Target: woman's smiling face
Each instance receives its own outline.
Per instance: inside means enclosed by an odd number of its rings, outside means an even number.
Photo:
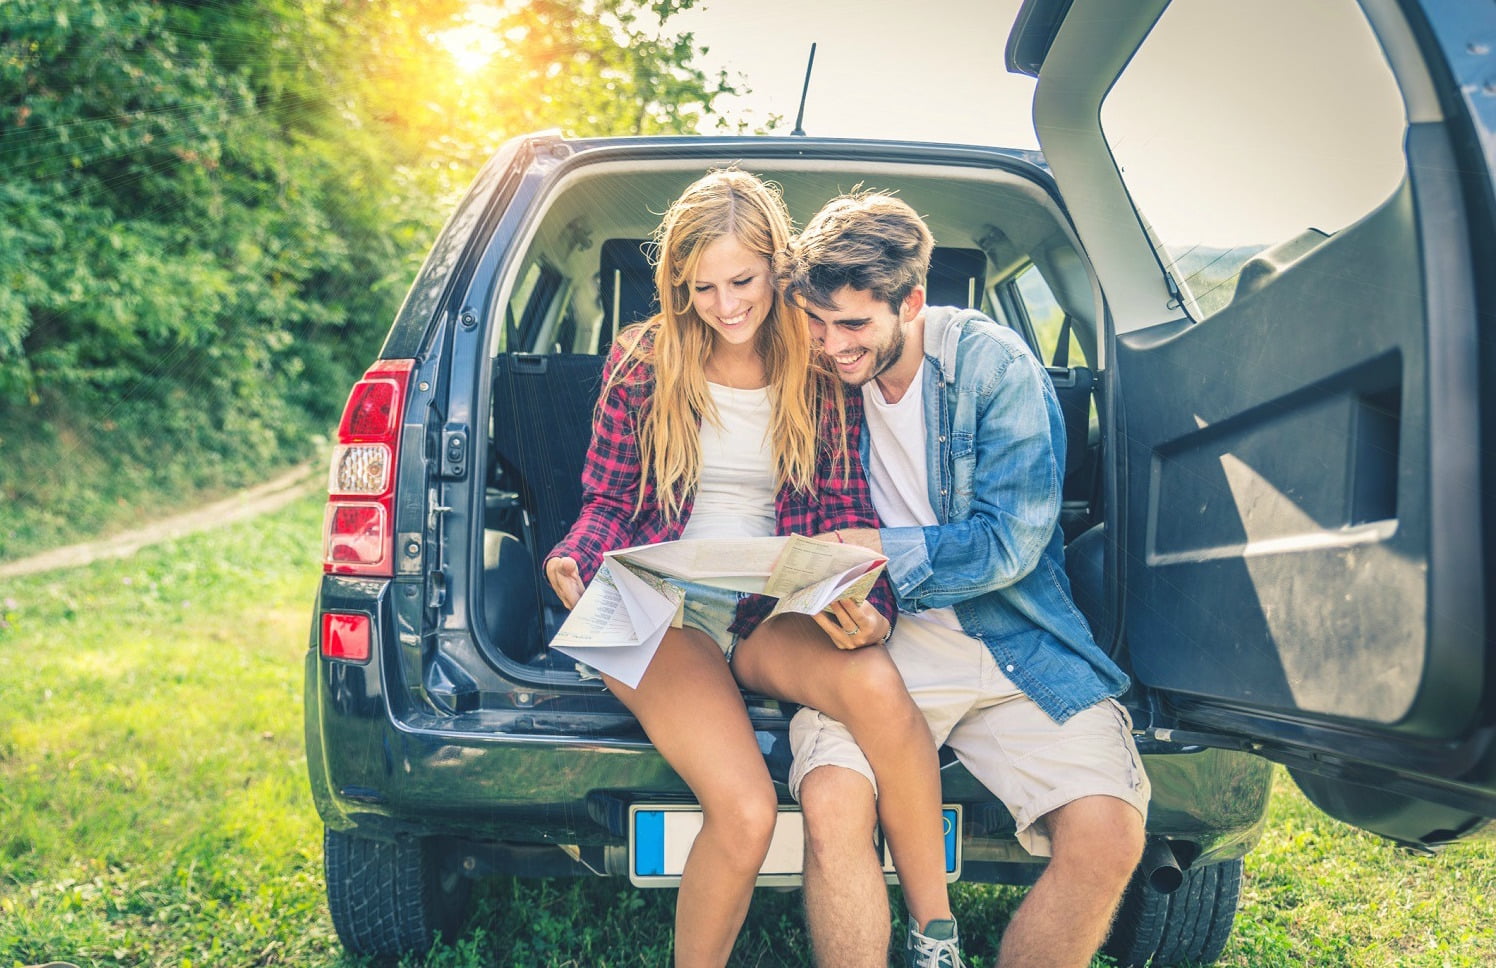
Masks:
[[[713,331],[718,339],[734,345],[748,344],[755,336],[772,308],[774,295],[767,257],[746,247],[735,236],[727,235],[708,243],[702,251],[690,286],[692,305],[698,315]]]

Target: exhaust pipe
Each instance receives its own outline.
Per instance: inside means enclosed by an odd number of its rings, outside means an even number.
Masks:
[[[1182,885],[1184,875],[1170,842],[1161,838],[1147,841],[1139,867],[1147,884],[1154,890],[1162,894],[1171,894]]]

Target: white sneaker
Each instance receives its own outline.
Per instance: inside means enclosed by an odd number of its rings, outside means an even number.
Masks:
[[[959,952],[959,934],[956,921],[951,919],[936,919],[929,922],[921,933],[916,923],[911,917],[909,922],[906,946],[906,968],[967,968]]]

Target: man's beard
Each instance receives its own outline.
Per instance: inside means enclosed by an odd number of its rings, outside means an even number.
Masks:
[[[892,367],[900,360],[906,344],[906,334],[903,326],[897,326],[890,340],[881,346],[869,348],[873,356],[872,366],[867,377],[855,383],[847,383],[854,388],[860,388],[878,377]]]

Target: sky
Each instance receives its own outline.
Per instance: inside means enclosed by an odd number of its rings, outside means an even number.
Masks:
[[[733,82],[752,89],[748,96],[720,99],[716,106],[731,118],[759,126],[775,113],[784,116],[776,133],[788,133],[793,129],[811,43],[817,46],[803,129],[811,136],[890,138],[998,145],[1017,148],[1038,147],[1029,113],[1034,81],[1005,71],[1003,49],[1020,0],[896,0],[707,0],[669,21],[672,29],[692,31],[707,51],[697,62],[712,73],[724,68]]]
[[[1128,96],[1109,97],[1101,115],[1135,199],[1165,242],[1214,245],[1266,244],[1292,237],[1309,225],[1333,232],[1383,199],[1402,178],[1402,110],[1391,75],[1354,0],[1253,0],[1252,5],[1218,1],[1169,9],[1118,86]],[[752,93],[715,103],[730,120],[758,126],[775,113],[783,117],[775,133],[788,134],[794,126],[810,44],[818,43],[803,125],[811,136],[891,138],[1037,148],[1031,114],[1034,79],[1006,72],[1003,51],[1021,0],[698,0],[698,6],[670,19],[668,31],[691,31],[706,51],[697,62],[710,71],[723,70]],[[1284,20],[1295,22],[1295,32],[1281,34]]]
[[[1402,141],[1407,121],[1392,72],[1355,0],[1253,0],[1253,4],[1215,0],[1200,4],[1178,4],[1165,10],[1101,106],[1101,122],[1131,198],[1162,243],[1170,247],[1266,245],[1298,236],[1309,226],[1329,234],[1366,214],[1400,184],[1405,170]],[[777,115],[776,134],[794,131],[811,43],[818,45],[802,125],[807,135],[1038,147],[1031,116],[1034,79],[1006,72],[1003,51],[1021,0],[696,0],[696,5],[666,22],[664,34],[692,33],[699,49],[696,65],[713,75],[722,70],[744,95],[719,97],[714,106],[734,129],[761,130]],[[491,55],[502,7],[491,0],[469,0],[471,26],[450,31],[444,41],[459,63],[481,65]]]

